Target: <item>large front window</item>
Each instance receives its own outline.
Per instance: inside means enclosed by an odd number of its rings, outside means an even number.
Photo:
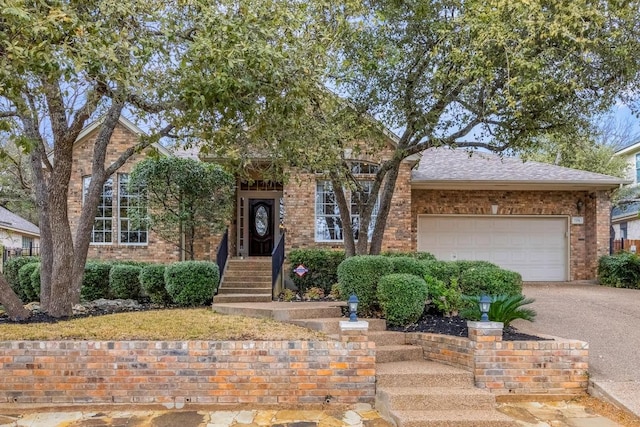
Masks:
[[[119,174],[118,202],[119,204],[119,242],[123,244],[146,244],[148,235],[146,227],[142,226],[136,227],[131,217],[135,212],[137,217],[141,217],[142,208],[139,202],[141,197],[141,193],[140,189],[133,191],[128,188],[129,178],[129,174]]]
[[[103,186],[103,190],[98,204],[94,221],[94,224],[91,235],[91,243],[102,244],[108,244],[112,243],[113,204],[113,181],[110,177]],[[91,177],[83,177],[83,198],[87,195]]]
[[[635,155],[635,160],[636,178],[636,184],[640,184],[640,153]]]

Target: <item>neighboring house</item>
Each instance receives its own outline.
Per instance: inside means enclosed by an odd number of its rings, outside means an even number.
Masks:
[[[521,273],[525,281],[563,281],[595,278],[598,258],[609,252],[610,192],[625,182],[615,177],[477,152],[470,156],[467,151],[444,149],[430,149],[402,163],[384,236],[383,250],[400,251],[428,251],[445,260],[484,259]],[[286,251],[295,248],[342,248],[342,228],[334,193],[329,181],[321,174],[295,172],[289,182],[275,182],[264,179],[260,173],[260,160],[256,159],[251,181],[238,180],[236,190],[237,201],[234,216],[229,225],[228,252],[231,257],[269,257],[286,229]],[[130,160],[105,188],[105,196],[98,212],[89,258],[115,258],[167,262],[179,259],[178,250],[145,230],[132,230],[127,221],[128,202],[137,196],[127,194],[122,184],[132,166],[144,156],[140,154]],[[90,173],[90,143],[98,125],[87,129],[77,141],[69,205],[71,218],[77,218],[82,201],[83,183]],[[112,139],[111,158],[127,146],[135,142],[140,131],[123,118]],[[363,181],[371,181],[377,169],[376,158],[352,160],[352,172]],[[221,236],[201,236],[196,258],[214,260]],[[354,209],[351,214],[357,226],[358,214]],[[388,142],[391,149],[395,141],[390,138]]]
[[[614,207],[611,214],[612,228],[612,238],[616,240],[640,240],[640,202],[635,202]],[[640,141],[616,151],[615,155],[625,157],[628,165],[626,178],[629,180],[628,184],[632,186],[638,186],[640,183]]]
[[[6,257],[37,254],[39,243],[40,230],[37,226],[3,207],[0,206],[0,245],[3,255],[3,262]],[[1,267],[3,263],[0,263]]]

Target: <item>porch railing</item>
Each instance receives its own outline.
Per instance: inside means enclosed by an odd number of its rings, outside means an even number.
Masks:
[[[285,255],[285,233],[283,232],[280,237],[277,244],[273,250],[271,255],[272,259],[272,292],[274,288],[277,280],[280,275],[284,261]]]
[[[220,282],[221,282],[224,274],[228,258],[228,228],[223,235],[222,239],[217,249],[216,262],[218,266],[219,270],[220,278]]]
[[[22,248],[18,247],[14,248],[5,247],[2,252],[2,265],[10,258],[16,257],[31,256],[39,256],[40,254],[39,247],[32,244],[28,246],[30,247]]]

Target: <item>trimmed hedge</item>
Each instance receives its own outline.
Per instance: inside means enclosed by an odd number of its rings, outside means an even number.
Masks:
[[[618,254],[603,256],[599,259],[598,266],[598,278],[601,285],[613,287],[623,288],[640,289],[640,256],[629,252],[622,252]]]
[[[464,295],[475,296],[484,294],[489,295],[520,295],[522,292],[522,279],[520,273],[494,267],[484,267],[471,268],[461,273],[459,285]]]
[[[25,302],[31,302],[37,300],[37,296],[33,289],[31,282],[31,276],[34,271],[39,269],[41,263],[37,262],[32,262],[24,265],[19,269],[18,273],[18,277],[20,293],[21,299]]]
[[[35,269],[32,273],[30,278],[31,280],[31,287],[33,292],[35,296],[35,299],[39,301],[40,300],[41,280],[40,267],[40,263],[38,263],[38,268]]]
[[[365,316],[371,315],[378,307],[377,294],[377,285],[380,277],[393,273],[393,265],[391,258],[383,256],[355,256],[347,258],[339,265],[337,273],[341,291],[341,297],[346,301],[352,293],[359,298],[358,315]]]
[[[460,274],[460,268],[458,263],[451,261],[437,261],[425,261],[424,264],[427,269],[426,275],[430,276],[439,280],[447,284],[451,283],[451,280],[454,279],[459,280]]]
[[[141,290],[139,278],[142,267],[129,264],[116,264],[111,267],[109,274],[109,293],[112,297],[120,299],[131,299],[138,300],[140,297],[140,292]]]
[[[184,306],[194,306],[203,305],[211,301],[219,283],[219,271],[216,263],[207,261],[186,261],[175,263],[167,266],[165,270],[165,284],[167,292],[175,303]]]
[[[140,271],[139,280],[143,291],[150,299],[153,303],[166,305],[171,303],[171,299],[165,288],[165,282],[164,278],[166,266],[162,264],[151,264],[144,266]]]
[[[294,249],[289,252],[288,256],[288,260],[291,266],[291,272],[290,277],[301,295],[305,293],[309,288],[316,287],[322,288],[325,294],[329,294],[333,285],[338,281],[337,276],[337,270],[339,265],[345,259],[345,255],[344,251],[329,250],[321,249]],[[309,271],[302,277],[299,276],[292,270],[302,263]]]
[[[380,254],[388,257],[409,257],[417,260],[424,261],[435,261],[436,257],[432,254],[428,252],[403,252],[387,251]]]
[[[18,273],[21,267],[27,264],[35,262],[40,262],[40,257],[31,257],[27,256],[25,257],[11,257],[5,262],[3,271],[5,278],[12,288],[17,295],[22,299],[25,297],[20,289],[20,284],[18,276]]]
[[[389,257],[392,264],[393,273],[404,274],[409,274],[417,276],[421,278],[425,277],[429,273],[429,269],[427,265],[424,261],[421,261],[416,258],[407,256],[395,256]]]
[[[377,297],[384,317],[389,325],[396,326],[405,326],[416,322],[421,316],[424,311],[428,294],[427,283],[420,277],[410,274],[390,274],[380,278],[377,289]]]
[[[84,273],[83,282],[81,290],[81,298],[86,301],[91,301],[103,298],[109,298],[109,279],[112,263],[91,261],[86,263]]]

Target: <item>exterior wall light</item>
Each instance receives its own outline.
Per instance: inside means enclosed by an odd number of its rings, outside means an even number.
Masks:
[[[359,301],[356,295],[352,294],[349,298],[348,300],[349,314],[350,312],[349,321],[352,322],[358,322],[357,315],[356,316]]]
[[[479,307],[482,314],[481,315],[481,319],[479,319],[483,322],[488,322],[489,320],[488,313],[490,309],[490,306],[492,301],[490,297],[486,295],[482,295],[479,301]]]

